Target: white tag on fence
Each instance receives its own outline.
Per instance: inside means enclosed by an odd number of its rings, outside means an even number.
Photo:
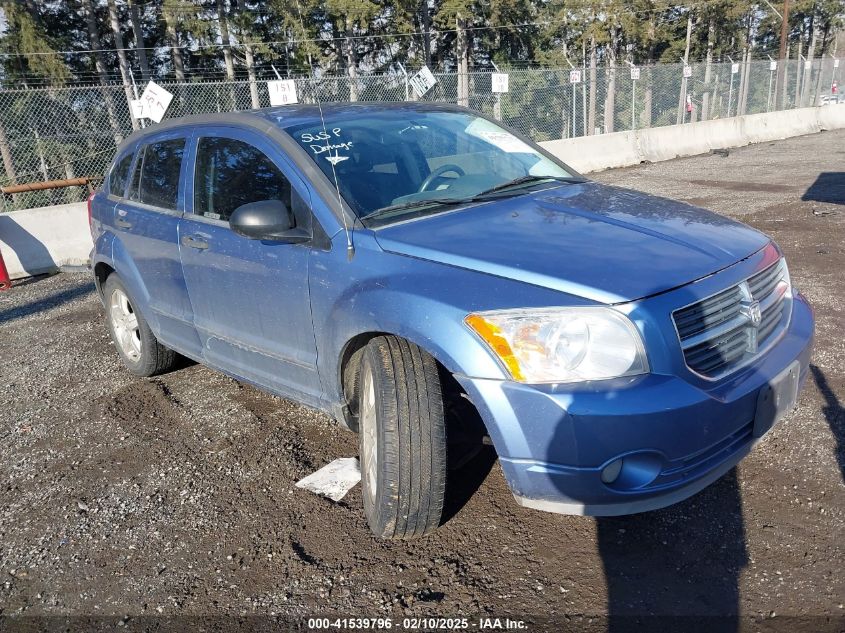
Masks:
[[[636,67],[631,67],[630,72],[630,76],[631,80],[639,80],[640,78],[640,68]]]
[[[770,71],[775,71],[777,68],[777,62],[775,61],[770,61]]]
[[[491,77],[492,87],[492,93],[507,93],[509,90],[509,75],[506,73],[492,73]]]
[[[692,67],[687,65],[686,64],[683,68],[683,77],[686,78],[690,78],[692,75]]]
[[[437,82],[431,71],[427,66],[423,66],[421,70],[412,77],[411,77],[409,81],[419,99],[426,94]]]
[[[271,81],[267,81],[267,85],[269,94],[269,98],[271,106],[278,106],[298,103],[296,84],[294,80],[275,80]]]
[[[150,80],[141,95],[142,109],[142,116],[149,118],[157,123],[163,119],[167,109],[173,98],[173,94]]]
[[[732,63],[731,68],[731,73],[734,74],[738,73],[739,71],[739,63]]]
[[[139,99],[134,99],[130,101],[131,113],[134,118],[139,120],[144,117],[143,102]]]
[[[569,74],[569,80],[571,84],[581,83],[581,70],[571,70]]]

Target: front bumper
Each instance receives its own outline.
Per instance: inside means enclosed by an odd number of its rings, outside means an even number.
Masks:
[[[761,438],[754,437],[753,429],[759,391],[796,361],[800,367],[800,385],[807,379],[814,330],[812,311],[800,294],[794,299],[791,323],[779,342],[752,364],[716,384],[694,384],[675,375],[655,374],[583,385],[526,385],[510,381],[457,377],[482,416],[497,452],[505,475],[518,502],[523,506],[562,513],[601,516],[628,514],[661,508],[692,496],[735,466]],[[621,458],[623,462],[618,476],[609,483],[602,481],[602,470]]]

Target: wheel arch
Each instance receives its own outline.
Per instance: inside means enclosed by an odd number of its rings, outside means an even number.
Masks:
[[[93,269],[95,285],[99,293],[101,298],[103,297],[104,287],[106,280],[115,270],[110,264],[104,261],[99,261],[94,264]]]
[[[399,333],[383,330],[371,330],[356,334],[346,341],[338,358],[337,372],[336,376],[337,384],[340,388],[340,420],[348,429],[357,432],[358,428],[357,415],[357,404],[355,400],[364,350],[372,339],[382,336],[394,336],[416,345],[431,356],[435,360],[442,374],[446,374],[450,380],[462,391],[464,390],[453,376],[461,371],[457,366],[456,361],[445,353],[443,349],[437,348],[419,337],[409,336],[405,333]],[[468,400],[476,410],[475,404]]]

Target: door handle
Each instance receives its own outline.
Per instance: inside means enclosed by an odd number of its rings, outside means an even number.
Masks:
[[[181,238],[181,243],[186,246],[192,248],[203,250],[209,248],[208,242],[196,236],[192,236],[188,235]]]
[[[121,228],[127,229],[132,227],[132,223],[126,220],[119,217],[115,219],[115,225]]]

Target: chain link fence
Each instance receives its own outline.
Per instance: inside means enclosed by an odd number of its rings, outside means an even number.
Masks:
[[[500,94],[492,93],[491,72],[471,72],[467,74],[466,106],[490,115],[538,141],[660,126],[815,105],[830,101],[840,70],[833,57],[808,61],[721,63],[665,64],[635,68],[626,66],[590,68],[509,70],[509,92]],[[117,144],[141,124],[131,117],[129,100],[144,88],[119,85],[0,90],[0,153],[3,157],[0,185],[30,183],[63,178],[102,177],[112,158]],[[170,118],[201,113],[241,111],[270,105],[266,81],[158,83],[175,95],[166,116]],[[296,79],[298,99],[307,103],[358,100],[400,101],[418,99],[404,74],[327,77]],[[81,201],[88,195],[84,186],[59,189],[0,195],[0,211]],[[437,83],[421,100],[459,103],[459,76],[455,73],[435,73]]]

